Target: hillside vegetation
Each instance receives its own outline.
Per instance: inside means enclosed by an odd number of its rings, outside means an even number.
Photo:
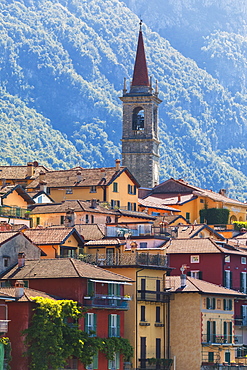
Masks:
[[[0,122],[0,130],[9,133],[1,138],[6,144],[6,151],[0,154],[1,163],[21,163],[34,159],[53,168],[62,168],[79,164],[83,166],[112,166],[121,153],[120,143],[122,122],[122,114],[120,97],[124,77],[131,81],[138,34],[138,14],[141,9],[138,4],[145,9],[147,0],[121,2],[117,0],[50,0],[23,0],[18,1],[2,0],[0,6],[0,55],[1,83],[0,106],[6,107]],[[201,7],[194,0],[189,2],[193,12],[180,12],[179,1],[168,1],[165,20],[157,30],[161,35],[154,32],[155,16],[159,13],[158,0],[153,0],[154,12],[150,12],[150,28],[144,25],[143,29],[149,72],[159,83],[160,97],[163,101],[160,107],[161,171],[161,181],[171,177],[182,178],[196,185],[214,189],[227,188],[229,195],[247,199],[246,97],[243,80],[245,76],[246,40],[244,34],[236,34],[237,30],[228,26],[226,30],[222,19],[211,19],[212,26],[202,32],[194,50],[200,50],[200,55],[192,61],[193,47],[186,54],[182,48],[178,51],[172,47],[164,30],[168,29],[176,36],[176,22],[172,22],[167,15],[173,9],[174,19],[180,19],[177,35],[186,29],[185,25],[203,9],[210,1],[203,0]],[[194,29],[190,26],[185,37],[187,42]],[[228,10],[229,19],[236,17],[236,9],[232,13]],[[229,1],[228,6],[237,8],[240,1],[236,1],[233,6]],[[220,2],[216,9],[225,8]],[[171,39],[171,43],[175,46],[175,41]],[[207,67],[203,67],[204,59]]]

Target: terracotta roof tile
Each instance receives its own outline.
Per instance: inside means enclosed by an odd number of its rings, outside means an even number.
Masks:
[[[26,180],[24,179],[28,178],[27,173],[27,166],[23,165],[25,166],[0,166],[1,177],[2,179],[11,180]],[[34,167],[34,174],[33,178],[35,178],[41,171],[44,172],[48,171],[48,169],[46,167],[42,166],[36,166],[38,167]]]
[[[148,197],[144,199],[139,198],[138,201],[140,205],[149,208],[155,208],[168,211],[177,212],[181,212],[180,210],[172,207],[170,207],[165,204],[166,202],[166,200],[157,197],[151,196]],[[173,218],[176,216],[172,216]]]
[[[173,239],[170,241],[166,243],[165,248],[168,254],[192,253],[221,253],[221,251],[215,242],[209,238],[200,238],[198,239]]]
[[[37,297],[49,298],[53,300],[57,300],[60,298],[56,297],[55,299],[55,297],[44,292],[28,288],[24,288],[24,294],[21,298],[17,299],[18,301],[19,302],[32,301],[32,298]],[[0,290],[0,297],[3,293],[3,295],[6,295],[6,297],[14,297],[15,299],[15,287],[1,287]]]
[[[138,41],[136,56],[133,75],[132,84],[132,86],[149,86],[148,72],[145,53],[142,31],[140,30],[139,34]]]
[[[65,227],[59,227],[57,228],[46,228],[28,229],[24,231],[24,235],[25,235],[35,244],[39,245],[60,244],[64,242],[66,238],[70,235],[73,230],[73,228]]]
[[[117,238],[113,239],[109,239],[95,240],[91,240],[86,243],[85,242],[85,246],[104,246],[112,245],[117,246],[126,244],[126,242],[121,240]]]
[[[5,232],[0,232],[0,245],[4,243],[8,240],[20,234],[18,233],[20,232],[12,231],[7,231]]]
[[[79,234],[83,236],[84,240],[88,241],[91,240],[98,240],[103,239],[103,238],[105,235],[105,225],[93,224],[85,224],[81,225],[77,224],[73,227],[75,227]]]
[[[144,212],[132,211],[122,209],[118,209],[118,211],[117,212],[124,216],[126,216],[138,218],[142,218],[151,220],[155,220],[155,217],[147,214],[147,213]]]
[[[69,278],[88,278],[104,280],[110,280],[122,282],[131,282],[132,279],[103,269],[94,265],[88,264],[84,262],[70,258],[63,258],[59,259],[46,259],[34,260],[26,261],[25,266],[19,269],[18,266],[13,267],[12,269],[2,275],[2,280],[11,279],[21,279],[26,280],[30,279]]]
[[[166,283],[167,287],[170,286],[171,288],[170,292],[179,293],[183,293],[196,292],[206,294],[212,294],[227,295],[239,297],[245,297],[246,295],[237,291],[223,287],[198,279],[193,278],[191,277],[187,277],[186,281],[186,285],[185,287],[181,289],[181,285],[180,276],[173,276],[171,277],[167,277]]]

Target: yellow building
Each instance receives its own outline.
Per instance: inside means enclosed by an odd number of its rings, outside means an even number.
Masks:
[[[29,192],[37,191],[41,188],[56,202],[79,199],[84,200],[88,200],[95,199],[99,202],[103,202],[113,208],[123,208],[134,211],[137,210],[138,204],[138,199],[137,190],[139,185],[126,167],[120,167],[120,160],[116,160],[116,166],[109,168],[102,168],[86,169],[79,167],[68,170],[50,171],[41,174],[26,187]]]
[[[200,218],[200,210],[207,208],[207,209],[216,208],[220,209],[223,208],[229,209],[229,223],[236,221],[245,221],[246,219],[247,204],[227,197],[224,189],[221,189],[219,193],[216,193],[210,190],[203,189],[192,185],[182,180],[176,180],[172,178],[164,182],[153,188],[149,195],[145,197],[145,202],[152,201],[153,204],[157,198],[157,207],[161,205],[175,208],[181,211],[180,213],[189,223],[202,223],[205,221]]]
[[[48,171],[47,167],[41,166],[37,163],[39,162],[36,161],[32,162],[28,162],[27,165],[19,166],[0,166],[1,177],[0,180],[0,186],[5,187],[3,186],[12,185],[16,185],[18,184],[23,186],[24,187],[34,180],[34,179],[38,177],[40,172],[44,173]]]
[[[183,274],[180,276],[175,276],[166,278],[166,286],[169,290],[170,294],[170,337],[171,355],[174,359],[176,366],[176,370],[200,370],[202,365],[206,365],[230,363],[235,361],[235,350],[240,346],[241,340],[237,341],[234,332],[234,299],[240,299],[246,296],[242,293],[224,288],[201,280],[192,278]]]
[[[70,257],[75,257],[83,252],[83,247],[84,243],[83,239],[76,230],[77,229],[66,227],[62,227],[58,228],[44,228],[30,229],[24,230],[24,235],[42,250],[46,255],[44,258],[54,258],[61,257],[59,258]]]

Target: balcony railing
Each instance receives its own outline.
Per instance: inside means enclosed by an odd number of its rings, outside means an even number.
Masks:
[[[245,317],[236,315],[235,318],[235,325],[240,326],[247,326],[247,318]]]
[[[96,294],[93,296],[84,296],[84,301],[83,299],[84,306],[100,308],[110,308],[122,310],[127,310],[129,309],[129,305],[130,297],[122,296],[115,296],[111,295],[111,296],[100,294]]]
[[[20,218],[25,219],[29,219],[29,212],[25,209],[18,207],[14,207],[0,206],[0,216],[7,217]]]
[[[149,358],[151,359],[139,359],[140,365],[137,370],[170,370],[173,363],[173,360],[171,359],[165,359],[161,358],[159,359],[153,358]]]
[[[160,291],[141,290],[138,290],[137,293],[137,300],[140,301],[159,302],[168,302],[169,300],[169,293],[167,293]]]
[[[233,344],[235,340],[236,337],[235,337],[231,335],[213,334],[203,334],[202,337],[202,343],[211,344]]]
[[[167,256],[157,254],[145,253],[128,253],[125,252],[121,253],[116,253],[111,255],[103,254],[89,254],[79,257],[85,262],[102,266],[136,266],[134,265],[143,266],[150,266],[168,268],[168,261]]]
[[[4,333],[8,332],[8,322],[11,320],[0,320],[0,333]]]

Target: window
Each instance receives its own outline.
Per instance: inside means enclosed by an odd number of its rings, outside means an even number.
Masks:
[[[185,217],[188,222],[190,222],[190,213],[188,212],[186,212],[186,217]]]
[[[98,352],[95,354],[94,354],[92,363],[86,366],[86,368],[87,370],[91,370],[98,369]]]
[[[194,270],[190,271],[190,276],[197,279],[202,279],[202,271],[196,270],[192,271]],[[188,273],[187,274],[188,276]]]
[[[3,257],[3,267],[8,267],[9,265],[9,263],[10,257]]]
[[[147,242],[140,242],[140,248],[147,248]]]
[[[161,357],[161,340],[160,338],[156,338],[156,359],[160,359]]]
[[[193,255],[195,256],[191,256],[191,263],[199,263],[199,255]]]
[[[145,321],[145,306],[141,306],[141,321]]]
[[[210,342],[215,343],[216,341],[216,322],[214,321],[207,321],[207,340],[208,344]]]
[[[86,214],[85,217],[85,221],[87,225],[89,222],[89,215]]]
[[[113,182],[113,192],[118,192],[118,183],[117,182]]]
[[[224,343],[232,343],[232,322],[225,322],[223,323],[224,331]]]
[[[132,130],[136,131],[140,131],[144,130],[144,111],[142,107],[137,107],[133,110],[132,119]]]
[[[90,189],[90,193],[96,193],[97,192],[96,187],[97,186],[91,186]]]
[[[119,352],[118,352],[114,354],[114,358],[112,360],[108,360],[108,369],[111,370],[115,370],[120,368],[120,357]]]
[[[63,225],[64,223],[65,216],[63,215],[61,216],[60,217],[60,224]]]
[[[140,337],[140,355],[141,361],[140,365],[141,365],[140,367],[144,369],[146,366],[146,337]]]
[[[118,200],[111,200],[111,208],[120,208],[120,201]]]
[[[112,217],[108,216],[106,218],[106,223],[111,223],[111,218]]]
[[[214,297],[211,298],[207,297],[206,300],[206,308],[209,309],[215,309],[216,307],[216,301]]]
[[[228,270],[225,270],[224,273],[224,286],[227,288],[231,288],[232,286],[232,272]]]
[[[246,257],[241,257],[241,264],[246,264]]]
[[[97,326],[97,321],[96,323],[97,318],[96,314],[92,313],[86,313],[85,318],[85,332],[89,334],[91,336],[96,336]]]
[[[244,327],[245,326],[247,325],[247,305],[242,305],[241,307],[242,321],[243,319],[242,323]]]
[[[135,195],[136,193],[136,187],[137,186],[128,184],[128,194],[130,194]]]
[[[223,306],[224,310],[231,311],[232,311],[232,307],[233,307],[232,303],[232,299],[223,299]]]
[[[240,275],[240,291],[244,293],[247,293],[247,273],[245,272],[241,272]]]
[[[200,203],[204,203],[204,199],[200,199]]]
[[[87,282],[87,292],[88,296],[90,296],[94,295],[94,285],[95,283],[89,280]]]
[[[42,196],[39,196],[37,199],[37,203],[40,203],[38,204],[42,203]]]
[[[66,194],[73,194],[73,189],[71,188],[67,188],[66,190]]]
[[[161,322],[160,317],[160,306],[156,306],[156,322]]]
[[[120,284],[108,284],[108,294],[109,296],[113,296],[115,297],[120,296]]]
[[[111,337],[120,337],[120,315],[116,314],[110,314],[108,317],[108,336]]]
[[[230,255],[226,255],[225,258],[225,262],[228,263],[230,262]]]
[[[36,217],[36,225],[37,227],[40,223],[40,217]]]
[[[230,352],[225,352],[225,362],[230,363],[231,355],[230,357]]]
[[[47,186],[46,193],[47,194],[49,195],[50,193],[50,188],[48,187]]]
[[[94,215],[91,215],[91,222],[93,225],[94,221]]]
[[[145,278],[142,278],[141,281],[141,299],[144,300],[145,300],[146,296],[146,291],[145,293],[146,289],[146,282]]]
[[[131,211],[136,211],[136,203],[134,203],[128,202],[128,210]]]

